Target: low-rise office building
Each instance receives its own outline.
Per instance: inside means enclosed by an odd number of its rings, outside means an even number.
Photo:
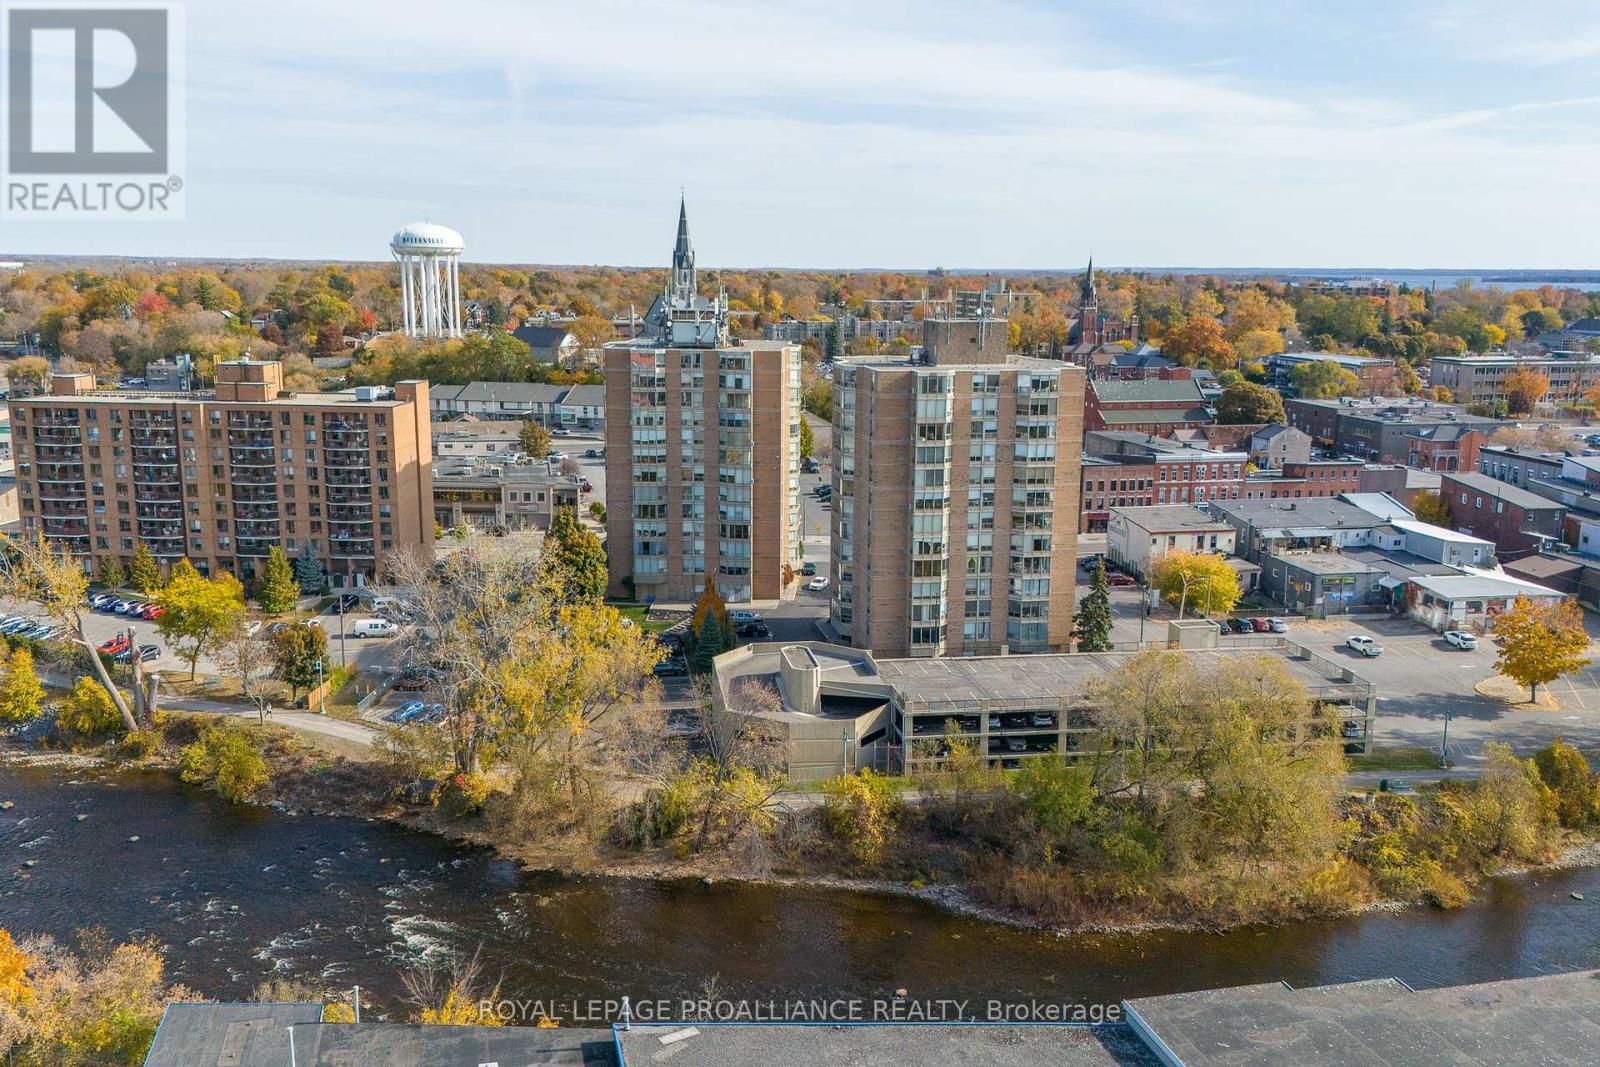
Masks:
[[[1315,443],[1338,454],[1386,464],[1409,464],[1418,450],[1414,434],[1443,427],[1459,426],[1491,434],[1503,421],[1469,414],[1462,406],[1412,398],[1341,398],[1325,399],[1290,398],[1284,402],[1289,424],[1310,435]]]
[[[1223,451],[1140,432],[1097,431],[1084,434],[1084,460],[1081,472],[1082,507],[1079,519],[1081,533],[1106,531],[1111,508],[1177,504],[1203,504],[1212,500],[1239,499],[1248,455],[1243,450]]]
[[[434,454],[437,459],[501,458],[521,450],[520,438],[522,423],[512,421],[463,421],[433,423],[433,442]]]
[[[1314,352],[1284,352],[1269,356],[1265,363],[1269,384],[1280,391],[1293,390],[1292,372],[1298,367],[1325,363],[1334,365],[1355,375],[1364,394],[1378,396],[1401,391],[1397,388],[1395,360],[1389,358],[1361,356],[1335,352],[1318,351]]]
[[[791,781],[819,780],[870,768],[892,773],[917,773],[935,766],[953,740],[969,741],[993,762],[1012,767],[1029,758],[1090,755],[1098,750],[1098,711],[1093,701],[1092,684],[1124,666],[1137,652],[1115,652],[1011,656],[879,658],[863,650],[819,642],[749,644],[718,656],[714,663],[713,699],[719,709],[751,714],[755,727],[782,749]],[[1340,707],[1342,720],[1359,723],[1361,737],[1345,739],[1363,747],[1378,709],[1375,687],[1350,669],[1283,638],[1270,644],[1230,644],[1208,620],[1171,624],[1171,642],[1199,674],[1231,660],[1270,656],[1306,685],[1315,700]],[[766,698],[752,700],[746,686],[766,691]]]
[[[1581,401],[1600,380],[1600,361],[1588,352],[1566,352],[1540,356],[1520,356],[1504,353],[1477,355],[1437,356],[1430,363],[1430,384],[1448,389],[1457,403],[1492,407],[1507,403],[1506,380],[1516,371],[1528,371],[1545,379],[1549,385],[1539,403],[1553,406]]]
[[[520,464],[502,464],[480,459],[436,462],[433,475],[433,517],[438,526],[448,530],[464,525],[484,532],[501,533],[531,528],[546,530],[556,509],[566,507],[578,510],[585,500],[580,476],[552,473],[543,462]]]

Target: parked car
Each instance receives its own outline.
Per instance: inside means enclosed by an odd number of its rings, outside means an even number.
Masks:
[[[1270,627],[1266,618],[1262,617],[1256,617],[1249,620],[1253,631],[1257,633],[1266,633],[1270,632]]]
[[[1006,751],[1014,753],[1024,752],[1028,749],[1025,739],[1018,737],[1009,737],[1004,740],[1004,746]]]
[[[366,618],[355,620],[348,631],[351,636],[357,638],[378,638],[391,637],[399,632],[399,627],[393,622],[386,619]]]
[[[1383,651],[1382,646],[1378,644],[1374,638],[1364,635],[1350,635],[1345,640],[1345,646],[1349,649],[1356,652],[1365,657],[1376,657],[1381,655]]]
[[[148,621],[153,621],[166,613],[166,609],[158,605],[152,604],[143,607],[139,612],[139,616]]]
[[[800,574],[805,577],[811,577],[817,575],[817,565],[813,562],[805,562],[800,570]]]
[[[557,427],[550,430],[552,437],[567,437],[571,436],[571,431],[562,427]]]
[[[149,662],[158,658],[161,651],[159,645],[153,644],[146,644],[139,647],[138,654],[140,662]],[[134,651],[130,646],[119,651],[114,657],[115,662],[126,663],[132,660]]]
[[[595,448],[590,448],[585,451],[584,456],[586,458],[598,458],[599,453]]]
[[[118,599],[115,595],[107,593],[99,593],[89,597],[89,603],[92,609],[97,610],[101,610],[106,609],[107,605],[115,603]]]
[[[1035,712],[1030,717],[1030,726],[1037,728],[1055,727],[1056,723],[1056,716],[1052,713]]]
[[[418,700],[409,701],[385,716],[388,721],[399,723],[404,723],[425,711],[426,707],[425,702]]]
[[[1472,650],[1476,648],[1478,642],[1476,636],[1470,632],[1458,630],[1450,630],[1443,634],[1444,639],[1448,644],[1463,650]]]
[[[1095,570],[1100,560],[1105,557],[1097,554],[1085,557],[1080,560],[1078,565],[1080,569],[1086,572],[1091,573]]]
[[[815,474],[820,472],[820,466],[815,459],[809,458],[802,461],[801,467],[802,473]]]
[[[129,647],[131,643],[125,635],[118,635],[101,644],[97,650],[101,653],[109,654],[113,656]]]
[[[1276,617],[1271,617],[1266,620],[1269,632],[1279,634],[1286,633],[1288,628],[1286,620]]]
[[[766,624],[761,622],[743,624],[736,628],[736,635],[741,638],[753,640],[771,640],[772,632]]]
[[[994,731],[1004,729],[1001,718],[998,714],[992,713],[987,716],[989,730]]]
[[[47,641],[54,640],[62,636],[65,632],[61,626],[51,623],[47,623],[35,630],[30,636],[36,641]]]
[[[1415,790],[1407,780],[1401,779],[1381,779],[1379,785],[1379,791],[1402,795],[1414,794]]]
[[[727,612],[730,619],[735,625],[763,621],[763,615],[748,609],[732,609]]]
[[[1251,623],[1247,620],[1242,618],[1231,618],[1226,621],[1226,625],[1229,631],[1235,634],[1240,634],[1252,631]]]
[[[670,657],[654,665],[653,674],[658,677],[677,677],[686,676],[688,672],[686,663],[682,658]]]
[[[1108,572],[1107,577],[1107,585],[1121,587],[1133,586],[1137,584],[1136,580],[1129,576],[1119,573],[1114,573]]]
[[[113,613],[126,616],[130,616],[143,608],[143,602],[124,599],[119,601],[110,609]]]
[[[807,589],[811,591],[823,591],[828,589],[829,585],[829,578],[826,576],[815,576],[807,584]]]
[[[1359,738],[1363,737],[1364,731],[1361,723],[1354,720],[1348,720],[1342,723],[1341,730],[1341,736],[1346,739]]]

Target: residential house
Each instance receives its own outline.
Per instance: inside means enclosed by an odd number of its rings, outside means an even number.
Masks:
[[[531,420],[547,426],[557,425],[559,404],[571,386],[549,384],[481,381],[458,386],[439,386],[433,393],[431,407],[435,420],[468,415],[487,420]]]
[[[1107,557],[1123,571],[1138,576],[1147,575],[1155,564],[1174,551],[1233,554],[1237,533],[1233,526],[1217,519],[1200,507],[1181,505],[1112,508],[1107,527]]]
[[[545,325],[525,323],[512,330],[512,336],[528,345],[535,363],[559,366],[565,366],[575,361],[580,353],[578,340],[566,325]]]
[[[1273,469],[1280,468],[1287,462],[1305,463],[1311,459],[1311,437],[1303,431],[1283,424],[1270,424],[1252,432],[1248,441],[1248,450],[1251,460],[1260,468]]]
[[[560,426],[573,431],[604,435],[605,427],[605,409],[606,393],[604,385],[577,385],[569,388],[558,402],[557,413]]]

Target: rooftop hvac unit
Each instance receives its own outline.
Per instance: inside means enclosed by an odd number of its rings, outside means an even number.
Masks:
[[[384,391],[382,387],[374,386],[360,386],[355,389],[355,395],[358,400],[363,401],[375,401],[382,398]]]

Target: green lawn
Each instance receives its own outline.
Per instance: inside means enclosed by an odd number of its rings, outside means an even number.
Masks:
[[[1350,771],[1399,771],[1439,769],[1439,752],[1435,750],[1419,746],[1400,746],[1387,748],[1380,748],[1363,755],[1350,755],[1345,758]]]
[[[659,632],[668,629],[674,624],[674,620],[650,620],[646,618],[650,608],[645,605],[616,603],[612,603],[607,606],[615,608],[623,617],[632,621],[647,632]]]

